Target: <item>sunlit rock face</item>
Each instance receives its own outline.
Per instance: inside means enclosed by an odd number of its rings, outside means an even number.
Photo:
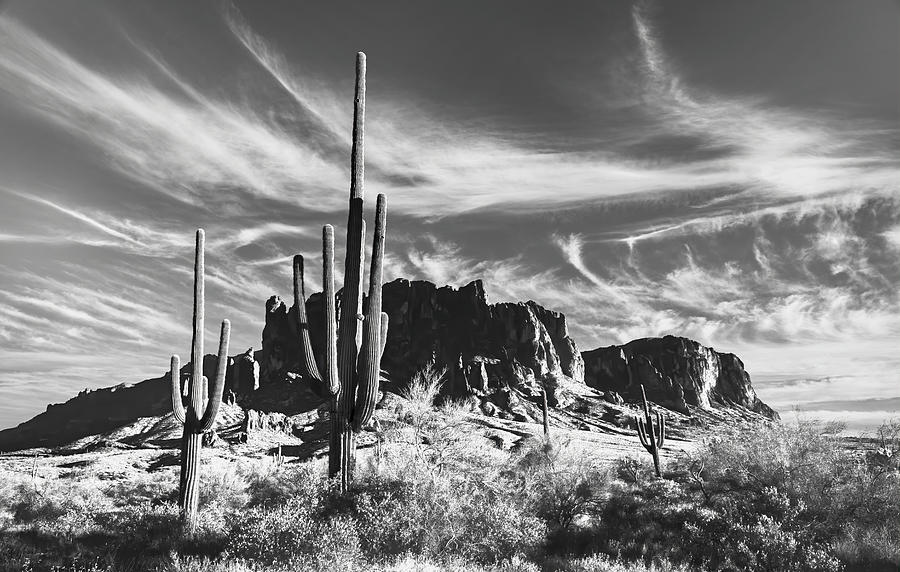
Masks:
[[[583,383],[584,365],[576,344],[569,336],[565,316],[545,309],[533,302],[488,304],[481,280],[474,281],[457,289],[449,286],[438,287],[430,282],[398,279],[383,286],[383,310],[388,314],[390,327],[382,364],[387,389],[396,391],[403,388],[417,372],[430,365],[439,370],[447,368],[443,393],[454,396],[473,395],[486,397],[512,385],[529,393],[537,393],[546,384],[552,399],[559,382]],[[260,354],[260,386],[278,382],[290,373],[298,371],[299,345],[295,313],[276,296],[266,303],[266,321]],[[322,355],[323,337],[322,294],[312,294],[307,303],[313,345],[317,355]]]
[[[667,336],[661,338],[646,338],[635,340],[620,346],[611,346],[583,352],[585,367],[585,383],[599,390],[618,392],[628,400],[640,399],[640,385],[644,385],[648,399],[675,410],[686,412],[691,405],[707,409],[723,406],[740,406],[774,419],[779,415],[759,399],[752,387],[749,375],[738,357],[733,354],[721,353],[687,338]]]

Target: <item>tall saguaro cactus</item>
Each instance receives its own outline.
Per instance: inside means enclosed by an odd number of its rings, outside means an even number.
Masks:
[[[665,428],[665,418],[658,409],[656,413],[657,420],[656,429],[654,426],[643,384],[641,388],[644,412],[644,419],[637,417],[637,430],[640,441],[647,451],[652,455],[654,464],[655,472],[657,477],[661,476],[659,457],[659,450],[664,446]]]
[[[228,319],[222,321],[218,355],[218,366],[212,390],[207,399],[208,382],[203,373],[204,345],[204,249],[205,237],[203,229],[198,229],[196,235],[196,245],[194,271],[193,332],[191,357],[192,369],[190,380],[182,392],[180,380],[180,361],[177,355],[172,355],[170,372],[173,410],[175,418],[183,424],[179,502],[182,520],[191,527],[195,524],[199,501],[200,456],[203,434],[213,428],[220,405],[224,386],[228,358],[227,354],[230,335],[230,323]],[[187,408],[183,402],[183,397],[187,397]]]
[[[339,317],[336,310],[334,276],[334,228],[327,224],[323,229],[323,292],[325,304],[325,349],[322,363],[324,375],[320,373],[312,348],[305,305],[303,256],[294,257],[294,303],[299,324],[302,373],[327,389],[331,398],[331,431],[329,447],[329,475],[339,479],[341,489],[346,490],[353,478],[357,433],[371,418],[374,411],[379,385],[380,363],[387,337],[388,315],[382,312],[382,283],[386,214],[386,198],[382,193],[377,196],[367,310],[364,317],[362,301],[365,223],[363,219],[365,82],[366,62],[365,53],[359,52],[356,64],[356,90],[351,158],[351,182],[344,280]]]

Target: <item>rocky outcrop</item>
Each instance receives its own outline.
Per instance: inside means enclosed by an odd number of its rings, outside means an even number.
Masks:
[[[382,366],[386,389],[400,390],[419,371],[430,365],[447,371],[444,393],[455,396],[471,394],[483,397],[494,395],[498,390],[513,385],[535,395],[545,382],[552,392],[561,379],[583,383],[584,365],[575,343],[568,334],[565,316],[545,309],[534,302],[488,304],[482,281],[474,281],[458,289],[448,286],[439,287],[429,282],[398,279],[383,286],[383,310],[389,314],[390,326]],[[295,315],[279,297],[273,297],[266,303],[266,323],[263,334],[262,349],[259,353],[261,386],[279,383],[298,368],[299,345]],[[312,341],[317,356],[322,354],[322,294],[313,294],[307,302]]]
[[[687,412],[690,404],[704,409],[737,405],[776,420],[779,415],[759,399],[752,387],[749,375],[738,357],[733,354],[721,353],[687,338],[666,336],[662,338],[647,338],[635,340],[620,346],[611,346],[583,352],[585,367],[585,382],[590,386],[603,391],[614,391],[629,400],[638,400],[640,395],[639,385],[644,384],[649,399],[674,410]]]

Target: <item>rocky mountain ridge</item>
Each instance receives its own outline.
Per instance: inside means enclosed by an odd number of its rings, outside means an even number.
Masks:
[[[430,282],[398,279],[384,285],[382,305],[390,324],[382,365],[386,389],[397,391],[406,385],[416,372],[430,366],[437,370],[446,370],[444,393],[454,397],[469,395],[490,399],[512,386],[537,395],[545,384],[552,399],[557,399],[556,388],[569,383],[584,383],[584,363],[575,343],[569,335],[565,316],[532,302],[488,304],[482,281],[477,280],[457,289],[449,286],[438,287]],[[260,365],[260,386],[277,384],[294,375],[298,368],[299,350],[297,323],[293,307],[289,308],[277,295],[266,302],[266,319],[261,350],[256,354]],[[306,303],[315,354],[322,355],[323,335],[323,307],[321,294],[313,294]]]
[[[533,421],[540,413],[541,391],[546,390],[551,408],[574,415],[573,427],[599,425],[583,415],[585,399],[603,401],[608,407],[589,413],[609,417],[615,423],[627,425],[610,407],[638,398],[637,386],[644,383],[650,400],[686,415],[732,409],[772,419],[778,415],[758,399],[740,360],[732,354],[723,354],[682,337],[649,338],[581,353],[568,331],[566,317],[532,302],[489,304],[481,280],[456,288],[400,279],[383,285],[383,308],[391,320],[382,366],[385,395],[401,392],[418,370],[445,371],[443,391],[447,397],[472,397],[483,415],[522,422]],[[319,389],[296,372],[299,348],[296,315],[278,296],[267,300],[261,350],[251,350],[229,357],[223,401],[246,412],[245,418],[276,415],[291,417],[321,410],[325,400]],[[169,415],[171,406],[168,374],[138,383],[84,392],[62,404],[48,406],[47,411],[14,428],[0,431],[0,452],[39,446],[56,446],[118,429],[140,420]],[[312,294],[307,303],[313,345],[320,348],[323,342],[322,294]],[[218,358],[207,354],[203,369],[214,372]],[[292,423],[279,417],[281,426],[292,427]],[[186,375],[191,365],[186,363],[181,374]]]

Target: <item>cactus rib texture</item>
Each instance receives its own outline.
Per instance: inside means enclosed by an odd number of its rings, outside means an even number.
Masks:
[[[301,354],[300,361],[301,373],[327,390],[331,398],[331,432],[329,446],[329,475],[338,479],[340,488],[346,491],[352,480],[355,461],[356,435],[373,416],[379,388],[380,362],[384,351],[388,329],[389,316],[381,311],[384,249],[387,207],[384,194],[377,197],[368,297],[365,317],[363,313],[363,268],[365,239],[364,202],[364,136],[366,55],[359,52],[357,56],[353,135],[351,158],[351,179],[344,276],[344,282],[338,312],[334,280],[334,228],[327,224],[323,229],[323,278],[325,325],[325,349],[321,360],[317,362],[313,353],[305,307],[303,257],[297,254],[294,263],[294,303],[297,310]]]
[[[659,456],[659,450],[664,446],[665,432],[665,418],[659,410],[656,411],[656,428],[654,425],[643,385],[640,385],[641,389],[644,412],[644,418],[637,417],[637,432],[641,443],[652,456],[654,464],[655,473],[657,477],[661,476]]]
[[[170,366],[171,395],[174,418],[183,424],[179,497],[179,504],[182,520],[191,527],[195,524],[199,505],[200,456],[203,434],[213,428],[217,416],[223,392],[228,358],[227,356],[230,337],[230,321],[222,320],[218,354],[218,364],[212,390],[208,393],[208,381],[203,373],[204,293],[204,249],[205,237],[203,229],[198,229],[196,236],[196,245],[194,271],[193,329],[191,358],[192,364],[190,381],[181,390],[180,359],[176,354],[172,356]],[[182,400],[187,397],[187,408]]]

